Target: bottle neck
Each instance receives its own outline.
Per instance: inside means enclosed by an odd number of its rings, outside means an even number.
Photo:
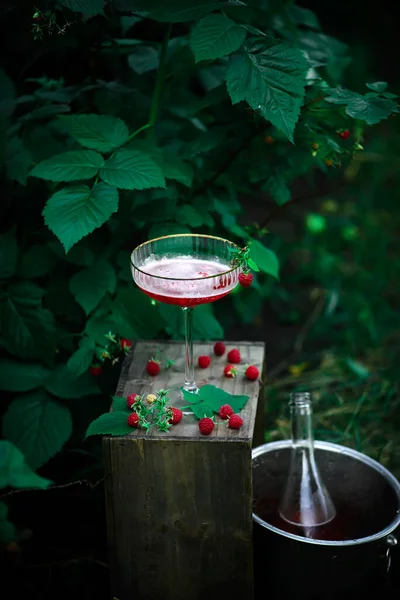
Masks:
[[[305,448],[312,452],[313,449],[313,444],[312,407],[310,399],[298,400],[293,398],[290,405],[291,415],[292,441],[293,448]]]

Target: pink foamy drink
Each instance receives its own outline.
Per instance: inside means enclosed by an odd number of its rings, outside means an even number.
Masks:
[[[215,301],[227,295],[235,286],[238,278],[232,276],[230,264],[221,261],[182,255],[173,257],[163,256],[159,258],[150,255],[139,268],[133,273],[136,284],[148,295],[158,301],[165,303],[178,305],[184,307],[190,307]]]

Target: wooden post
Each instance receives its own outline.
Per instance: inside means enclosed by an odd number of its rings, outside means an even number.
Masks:
[[[130,436],[104,438],[104,454],[106,466],[106,503],[108,534],[111,556],[111,594],[121,600],[219,600],[223,597],[249,600],[253,597],[252,517],[252,491],[251,450],[260,384],[239,376],[232,380],[222,375],[226,357],[213,357],[212,365],[207,371],[197,370],[198,384],[206,373],[208,381],[232,393],[250,395],[242,414],[245,426],[235,432],[220,424],[209,437],[202,436],[193,417],[185,416],[183,421],[166,433],[154,431],[148,434],[136,429]],[[148,393],[183,381],[184,345],[180,342],[138,342],[125,359],[116,394],[126,396],[131,393]],[[264,360],[264,343],[239,342],[228,345],[239,348],[244,362],[257,365],[261,373]],[[166,357],[176,361],[175,367],[150,378],[145,371],[146,361],[155,354],[158,347]],[[195,355],[212,354],[212,343],[195,343]]]

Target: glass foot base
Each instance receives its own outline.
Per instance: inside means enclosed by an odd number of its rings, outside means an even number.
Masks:
[[[174,385],[169,387],[169,391],[168,396],[170,400],[169,402],[169,406],[178,408],[182,410],[184,415],[188,415],[192,414],[188,401],[185,398],[182,392],[183,386],[181,385]],[[191,394],[197,394],[199,388],[196,388]]]

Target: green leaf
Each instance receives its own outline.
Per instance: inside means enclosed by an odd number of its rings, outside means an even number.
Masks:
[[[318,30],[320,29],[320,25],[317,17],[314,12],[308,9],[303,8],[294,4],[288,5],[288,10],[290,15],[296,24]]]
[[[16,391],[25,392],[34,389],[43,385],[50,375],[49,369],[38,363],[19,362],[8,358],[2,358],[0,361],[0,389],[7,391]]]
[[[132,285],[128,287],[122,287],[117,290],[116,298],[112,306],[112,310],[114,321],[122,327],[117,331],[126,338],[133,339],[141,338],[144,339],[155,339],[159,333],[165,326],[165,322],[158,307],[153,305],[151,299],[138,289]]]
[[[194,175],[193,168],[187,163],[183,161],[176,157],[171,156],[166,158],[163,165],[163,170],[165,178],[175,180],[189,188],[191,187]]]
[[[329,89],[329,94],[323,99],[330,103],[347,105],[351,99],[361,98],[360,94],[343,88],[339,85],[338,87]]]
[[[98,305],[107,292],[113,294],[116,287],[117,278],[114,269],[108,261],[104,259],[98,261],[88,269],[84,269],[78,272],[71,278],[69,288],[76,300],[82,307],[87,315]]]
[[[248,265],[250,268],[251,269],[256,272],[260,272],[259,271],[258,265],[255,262],[255,261],[250,258],[249,260],[248,258]]]
[[[211,418],[213,415],[213,410],[208,404],[204,398],[200,398],[197,394],[192,393],[182,389],[182,391],[185,401],[189,403],[192,411],[196,418],[201,419],[205,417]]]
[[[174,219],[179,223],[185,225],[189,225],[193,228],[200,227],[203,223],[203,218],[199,212],[192,206],[188,204],[179,207],[175,210]]]
[[[72,433],[72,420],[70,410],[66,407],[53,400],[43,391],[36,391],[28,394],[20,395],[17,399],[13,400],[4,416],[3,423],[3,435],[23,452],[28,463],[33,468],[37,468],[43,465],[59,451]]]
[[[387,88],[388,85],[387,82],[378,82],[380,81],[372,83],[368,83],[366,84],[367,88],[368,88],[379,93],[384,92]]]
[[[129,133],[127,126],[121,119],[112,116],[92,114],[84,114],[80,115],[76,115],[61,117],[61,121],[66,127],[69,134],[78,142],[85,147],[106,153],[111,152],[128,141]]]
[[[86,185],[77,185],[64,188],[57,192],[48,200],[43,212],[46,225],[59,238],[67,253],[75,243],[105,223],[118,208],[118,192],[116,188],[100,182],[91,190]]]
[[[107,435],[120,436],[127,435],[132,432],[132,428],[127,424],[127,412],[119,411],[112,412],[103,414],[90,424],[87,430],[85,437],[88,437],[92,435]]]
[[[195,394],[182,389],[182,391],[185,401],[189,403],[190,407],[194,414],[198,419],[205,417],[212,417],[213,413],[217,413],[222,405],[228,404],[232,407],[235,413],[238,413],[245,405],[249,398],[249,396],[243,395],[233,395],[213,385],[207,384],[199,388],[199,392]]]
[[[132,412],[128,407],[127,404],[127,397],[115,396],[113,398],[112,407],[113,411],[124,411],[129,413]]]
[[[90,179],[96,175],[98,171],[104,164],[104,160],[102,156],[93,150],[77,150],[63,153],[54,156],[41,162],[32,170],[31,175],[36,177],[55,182],[68,182],[78,180]]]
[[[18,276],[25,279],[30,279],[42,277],[49,274],[52,271],[56,264],[57,260],[55,256],[49,247],[37,244],[31,246],[23,255],[20,260],[17,271]]]
[[[7,233],[0,236],[0,279],[6,279],[12,277],[15,273],[18,256],[18,247],[16,238],[12,231]]]
[[[365,379],[369,377],[371,373],[367,367],[359,362],[351,358],[345,358],[344,362],[348,369],[355,375],[361,379]]]
[[[227,392],[222,389],[209,384],[200,387],[198,394],[199,398],[209,405],[216,414],[222,405],[229,404],[233,409],[235,413],[238,413],[245,405],[249,398],[249,396],[243,395],[234,395]]]
[[[73,377],[67,363],[66,365],[61,365],[55,369],[51,378],[46,381],[44,386],[47,391],[56,397],[69,400],[70,399],[75,399],[90,395],[97,394],[99,391],[98,384],[95,378],[87,371],[78,376]]]
[[[262,189],[268,190],[271,195],[277,204],[281,206],[290,200],[291,194],[286,182],[285,176],[282,171],[277,170],[266,182]]]
[[[118,10],[131,10],[136,13],[140,9],[146,11],[146,15],[152,19],[162,22],[166,22],[177,23],[197,20],[206,14],[221,7],[221,5],[211,0],[196,0],[195,6],[190,6],[187,0],[169,0],[167,5],[163,0],[115,0]]]
[[[396,108],[396,104],[393,100],[385,99],[377,97],[373,98],[359,97],[361,98],[354,98],[347,103],[346,112],[351,117],[365,121],[367,124],[371,125],[375,124],[388,117]]]
[[[245,40],[246,34],[246,30],[238,25],[232,20],[222,14],[210,14],[199,21],[192,30],[190,38],[190,45],[195,56],[196,62],[209,59],[215,59],[226,56],[237,50]]]
[[[29,170],[33,162],[33,158],[29,150],[25,148],[21,140],[17,137],[14,137],[7,141],[5,149],[5,164],[8,178],[16,181],[22,185],[26,185]]]
[[[110,157],[101,170],[100,175],[103,180],[113,186],[124,189],[139,190],[161,187],[165,188],[165,181],[160,167],[150,156],[142,152],[135,150],[120,150]]]
[[[104,3],[105,5],[105,0],[60,0],[60,3],[67,8],[75,12],[80,12],[89,17],[92,16],[103,13]]]
[[[140,75],[147,72],[157,69],[159,65],[159,53],[157,49],[152,46],[139,45],[128,57],[128,63],[131,69],[136,73]]]
[[[93,360],[94,354],[94,345],[91,347],[83,346],[76,351],[69,359],[67,365],[69,371],[75,376],[79,376],[88,371],[89,368]]]
[[[25,488],[35,488],[44,489],[48,487],[52,482],[37,475],[26,463],[23,453],[14,444],[7,440],[0,440],[0,488],[11,487],[20,489]],[[3,517],[4,515],[4,508],[3,510]]]
[[[279,279],[279,263],[275,253],[271,250],[265,247],[260,241],[256,240],[252,240],[249,244],[251,250],[251,254],[254,260],[257,264],[260,270],[278,279]]]
[[[226,76],[227,88],[233,104],[246,100],[252,109],[258,112],[286,135],[292,142],[295,125],[298,119],[304,95],[308,65],[303,53],[298,49],[284,42],[270,38],[264,37],[245,44],[243,51],[231,56]]]
[[[8,521],[8,507],[5,503],[0,501],[0,544],[6,544],[13,541],[17,538],[17,534],[16,529],[12,522]]]
[[[24,282],[10,286],[2,301],[1,311],[2,315],[2,343],[9,353],[25,358],[33,358],[37,360],[40,356],[44,358],[54,354],[55,344],[55,337],[54,318],[50,311],[42,307],[43,290],[32,283]]]

